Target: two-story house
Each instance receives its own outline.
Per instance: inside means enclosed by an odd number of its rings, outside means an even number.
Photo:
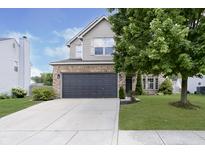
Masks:
[[[108,21],[107,17],[103,16],[93,21],[75,36],[67,43],[68,48],[70,48],[70,55],[69,59],[50,63],[53,67],[53,86],[57,93],[59,97],[64,98],[113,98],[118,97],[118,91],[121,86],[125,89],[128,94],[131,91],[135,90],[136,80],[136,76],[126,76],[125,73],[116,73],[114,70],[113,54],[115,51],[114,47],[115,43],[113,37],[114,39],[114,32],[112,31],[110,23]],[[158,90],[159,86],[163,79],[160,77],[149,75],[147,76],[143,76],[143,85],[145,91],[152,94]]]
[[[19,39],[19,43],[13,38],[0,38],[0,93],[6,93],[10,94],[12,88],[16,88],[19,87],[24,89],[28,91],[30,83],[30,57],[29,40],[25,37]]]

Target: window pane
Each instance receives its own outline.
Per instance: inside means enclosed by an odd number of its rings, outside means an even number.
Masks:
[[[104,40],[101,38],[97,38],[95,39],[94,40],[94,47],[103,47],[104,45]]]
[[[112,47],[105,47],[105,55],[112,55],[114,48]]]
[[[146,81],[144,77],[143,80],[143,89],[146,89]]]
[[[112,38],[106,38],[104,39],[105,45],[105,47],[113,47],[114,45],[114,39]]]
[[[159,88],[158,83],[158,78],[155,78],[155,89],[158,89]]]
[[[152,78],[148,78],[148,89],[154,89],[154,79]]]
[[[101,47],[95,47],[95,55],[103,55],[103,48]]]

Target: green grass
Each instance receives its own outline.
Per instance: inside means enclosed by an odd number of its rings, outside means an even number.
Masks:
[[[8,99],[0,99],[0,118],[4,116],[18,111],[31,106],[36,104],[38,103],[34,101],[33,102],[31,98],[27,97],[28,98],[24,98]]]
[[[171,105],[168,103],[178,101],[180,97],[179,95],[171,95],[169,96],[141,96],[137,97],[142,101],[140,103],[136,103],[127,105],[121,105],[119,123],[119,128],[122,130],[205,130],[205,96],[201,96],[193,95],[188,96],[189,101],[194,105],[200,106],[200,108],[192,109],[193,110],[188,109],[178,108]]]

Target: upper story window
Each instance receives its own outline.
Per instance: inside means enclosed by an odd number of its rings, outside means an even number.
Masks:
[[[15,43],[12,44],[13,48],[15,48]]]
[[[82,45],[77,45],[76,48],[76,58],[82,58],[82,55],[83,49]]]
[[[14,61],[14,71],[17,72],[18,72],[18,62],[16,61]]]
[[[112,38],[95,38],[94,41],[94,55],[112,55],[114,51],[114,39]]]

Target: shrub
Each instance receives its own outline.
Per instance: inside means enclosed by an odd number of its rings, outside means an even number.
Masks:
[[[0,99],[9,99],[11,97],[7,94],[2,94],[4,93],[0,94]]]
[[[24,89],[18,88],[12,88],[12,97],[17,98],[24,98],[27,94],[27,93]]]
[[[147,92],[143,90],[142,93],[142,95],[148,95],[148,93]]]
[[[142,85],[141,74],[139,71],[137,74],[137,80],[136,87],[135,91],[136,95],[142,95],[143,93]]]
[[[159,92],[160,92],[166,95],[167,94],[171,95],[173,90],[172,83],[170,79],[167,79],[160,85],[158,93]]]
[[[120,87],[119,92],[119,97],[120,99],[124,99],[125,97],[125,92],[123,87]]]
[[[34,88],[32,91],[33,99],[37,101],[44,101],[51,100],[56,98],[56,95],[52,87],[41,87],[37,88]]]
[[[156,94],[161,96],[165,94],[161,92],[160,92],[159,92]]]

